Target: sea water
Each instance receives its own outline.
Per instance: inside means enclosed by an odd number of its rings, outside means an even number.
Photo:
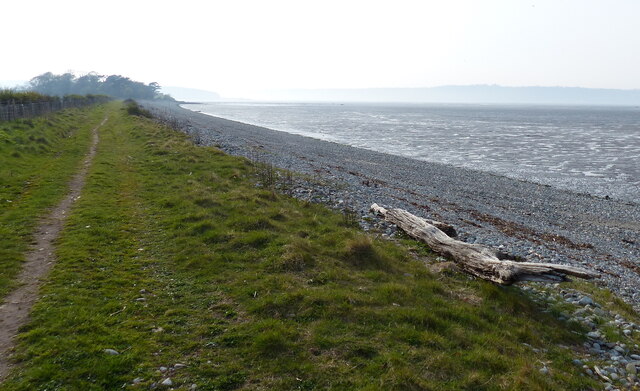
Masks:
[[[188,104],[183,107],[215,116],[278,130],[411,158],[480,170],[598,196],[640,202],[640,107],[630,107],[459,105],[409,104],[339,104],[244,102],[237,103],[222,102],[202,104]]]

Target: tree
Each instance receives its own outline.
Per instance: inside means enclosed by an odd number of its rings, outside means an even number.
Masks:
[[[60,75],[56,75],[50,72],[34,77],[30,82],[30,89],[37,92],[48,95],[64,96],[72,94],[82,95],[91,94],[105,94],[113,97],[125,99],[144,99],[148,100],[157,99],[172,99],[172,98],[159,92],[161,88],[157,82],[153,82],[148,85],[138,81],[134,81],[127,77],[119,75],[112,75],[106,76],[91,72],[85,75],[78,77],[71,73],[67,73]]]

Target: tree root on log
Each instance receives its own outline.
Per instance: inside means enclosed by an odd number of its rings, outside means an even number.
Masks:
[[[586,279],[597,278],[598,274],[588,270],[569,266],[547,263],[518,262],[498,259],[498,252],[478,244],[471,244],[456,240],[448,236],[442,231],[422,218],[416,216],[402,209],[386,209],[373,203],[371,210],[397,226],[410,236],[427,244],[433,251],[451,258],[463,271],[480,278],[503,285],[508,285],[522,281],[560,282],[569,280],[568,275]]]

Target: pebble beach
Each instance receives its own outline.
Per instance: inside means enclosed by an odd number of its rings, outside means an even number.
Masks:
[[[216,146],[229,154],[237,155],[300,174],[288,179],[287,192],[301,199],[322,203],[340,210],[348,210],[360,219],[360,224],[364,230],[376,230],[386,236],[395,235],[395,228],[376,219],[369,211],[371,204],[376,203],[388,208],[403,208],[416,215],[453,225],[459,234],[458,239],[497,248],[519,260],[558,263],[586,268],[601,274],[598,283],[610,289],[636,308],[640,308],[640,207],[637,203],[563,190],[549,186],[505,177],[485,172],[417,160],[348,146],[215,117],[182,108],[176,104],[161,104],[146,102],[145,106],[157,116],[171,121],[189,134],[199,144]]]

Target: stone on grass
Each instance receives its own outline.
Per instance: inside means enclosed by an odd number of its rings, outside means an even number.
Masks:
[[[584,306],[589,305],[594,303],[592,299],[590,297],[584,296],[578,302],[578,304]]]
[[[594,339],[596,339],[600,338],[600,333],[596,331],[592,331],[592,332],[587,333],[587,337]]]
[[[113,349],[104,349],[103,352],[109,355],[119,355],[119,352]]]
[[[161,383],[161,385],[168,386],[172,386],[173,384],[172,380],[169,378],[164,379]]]

